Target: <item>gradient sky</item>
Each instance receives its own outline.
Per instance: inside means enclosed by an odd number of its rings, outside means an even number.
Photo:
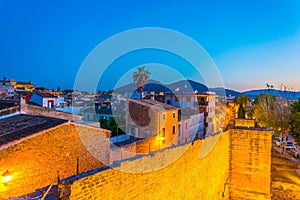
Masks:
[[[282,1],[275,0],[265,1],[252,0],[234,1],[196,1],[158,0],[146,1],[140,0],[116,1],[22,1],[0,0],[0,78],[5,77],[24,81],[31,80],[38,86],[43,86],[51,89],[59,86],[63,88],[72,88],[77,72],[85,58],[99,43],[116,34],[129,29],[145,27],[162,27],[175,30],[187,35],[202,45],[217,65],[223,79],[225,87],[241,91],[259,88],[264,88],[267,82],[277,87],[282,83],[296,90],[300,90],[300,1],[296,0]],[[100,89],[109,89],[113,87],[122,75],[132,67],[155,62],[171,66],[176,62],[164,62],[170,60],[170,56],[161,55],[157,52],[146,52],[141,56],[132,54],[125,58],[121,58],[112,65],[100,84]],[[172,80],[167,72],[163,82],[169,82],[176,79],[175,74]],[[163,78],[158,75],[152,78]]]

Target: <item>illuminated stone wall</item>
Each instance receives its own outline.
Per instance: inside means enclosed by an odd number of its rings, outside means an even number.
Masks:
[[[255,127],[255,122],[254,120],[246,119],[235,119],[235,126],[242,127]]]
[[[251,128],[250,129],[237,127],[221,134],[201,140],[197,140],[188,144],[169,147],[165,149],[152,152],[148,155],[138,155],[130,159],[134,151],[147,151],[150,145],[128,145],[127,152],[122,149],[123,153],[116,153],[121,155],[122,159],[127,158],[114,168],[105,167],[98,161],[101,160],[106,164],[110,162],[109,157],[109,133],[103,134],[95,133],[93,128],[88,128],[84,126],[75,127],[74,123],[67,123],[37,134],[33,137],[0,151],[0,174],[8,169],[12,174],[12,180],[5,186],[0,184],[0,197],[18,196],[50,184],[56,175],[58,169],[60,173],[60,178],[65,178],[59,186],[60,195],[62,199],[163,199],[270,199],[271,148],[271,133],[267,131]],[[76,172],[76,160],[79,156],[80,160],[79,171],[84,173],[74,176]]]
[[[204,143],[204,140],[196,140],[193,145],[189,144],[172,147],[159,151],[153,152],[149,155],[134,158],[121,162],[119,166],[115,169],[111,168],[101,168],[63,180],[61,185],[59,186],[62,199],[72,199],[76,200],[85,199],[228,199],[228,188],[229,138],[228,133],[221,133],[223,134],[208,138]]]
[[[76,174],[77,158],[79,158],[79,173],[103,166],[100,160],[107,164],[109,161],[109,131],[99,131],[99,129],[94,128],[81,125],[76,125],[72,123],[66,123],[33,135],[21,142],[17,142],[13,145],[0,151],[0,174],[7,170],[12,173],[12,180],[5,185],[1,183],[0,186],[0,198],[15,197],[32,192],[39,188],[49,185],[53,181],[59,169],[60,178],[64,178]]]
[[[229,189],[230,193],[230,199],[270,199],[270,191],[271,169],[271,132],[253,128],[251,129],[242,128],[238,129],[233,129],[229,130],[230,134],[230,168],[229,179],[230,185]]]

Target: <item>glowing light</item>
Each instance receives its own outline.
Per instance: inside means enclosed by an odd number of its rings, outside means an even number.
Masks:
[[[7,169],[2,175],[2,181],[4,184],[8,183],[11,179],[11,174]]]

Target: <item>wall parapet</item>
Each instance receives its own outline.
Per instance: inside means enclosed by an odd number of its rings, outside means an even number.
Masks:
[[[45,108],[38,106],[27,104],[25,100],[21,98],[20,99],[20,112],[21,114],[25,114],[32,115],[49,117],[62,119],[72,121],[81,121],[83,118],[83,116],[69,113],[64,112],[55,110],[50,110],[52,109]]]
[[[174,146],[156,151],[146,155],[140,155],[117,162],[113,165],[97,169],[75,176],[64,179],[59,186],[60,199],[86,199],[84,198],[115,199],[216,199],[228,199],[228,187],[227,183],[228,179],[229,147],[229,136],[226,132],[217,136],[211,137],[206,140],[197,140],[189,144]],[[204,157],[200,157],[200,152],[204,150],[211,151]],[[216,144],[215,146],[207,149],[209,144]],[[206,190],[209,185],[210,191]],[[178,157],[181,152],[182,155]]]
[[[11,114],[19,112],[19,106],[15,106],[13,107],[5,108],[1,110],[0,111],[0,116],[10,115]]]
[[[235,119],[235,126],[240,127],[246,127],[250,128],[251,127],[255,127],[255,121],[251,119]]]

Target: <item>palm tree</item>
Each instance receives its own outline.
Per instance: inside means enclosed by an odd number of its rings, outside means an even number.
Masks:
[[[137,84],[139,93],[140,93],[140,99],[142,99],[142,93],[144,85],[146,84],[149,79],[150,72],[147,70],[145,70],[145,66],[141,66],[143,67],[138,67],[138,71],[133,73],[133,79],[136,84]]]

